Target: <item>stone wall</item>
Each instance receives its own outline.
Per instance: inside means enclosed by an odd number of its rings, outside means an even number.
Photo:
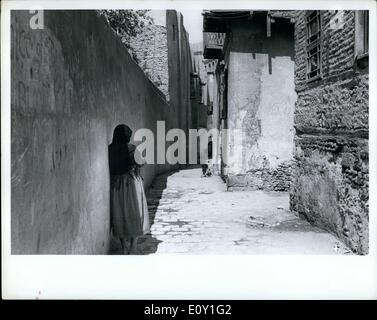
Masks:
[[[166,130],[178,125],[171,108],[166,102],[163,95],[146,77],[144,73],[129,55],[121,41],[101,17],[93,11],[50,11],[44,10],[45,29],[32,31],[29,26],[30,15],[28,11],[11,11],[12,50],[11,55],[11,217],[11,248],[13,254],[104,254],[108,252],[109,240],[109,190],[108,145],[111,141],[113,129],[120,123],[126,123],[135,131],[139,128],[149,128],[155,132],[157,120],[166,120]],[[146,187],[150,184],[155,174],[170,169],[167,165],[146,165],[143,169]]]
[[[296,168],[294,172],[291,194],[291,208],[307,218],[310,222],[335,234],[357,253],[364,254],[368,253],[368,94],[369,90],[367,69],[358,68],[354,54],[355,32],[355,12],[351,11],[336,12],[330,11],[322,11],[322,78],[313,82],[306,82],[306,66],[305,45],[306,41],[305,20],[305,12],[300,12],[297,18],[295,29],[296,70],[295,75],[296,90],[298,95],[295,112],[295,126],[296,130],[295,147]],[[334,26],[333,20],[336,14],[340,23]]]
[[[165,26],[151,24],[145,27],[143,32],[132,38],[130,44],[136,56],[138,64],[139,64],[147,76],[164,94],[168,102],[169,100],[169,83],[168,60],[168,54],[167,31]]]
[[[293,140],[294,136],[293,123],[294,106],[296,99],[296,94],[294,88],[294,29],[289,19],[275,19],[271,26],[271,37],[267,37],[266,26],[266,14],[256,14],[251,21],[239,21],[231,24],[231,34],[229,38],[225,56],[225,60],[228,70],[228,113],[227,126],[231,131],[240,129],[239,133],[235,132],[229,141],[229,146],[226,152],[228,161],[224,171],[229,189],[248,189],[289,190],[290,171],[287,167],[293,156]],[[239,139],[242,131],[243,138]]]
[[[245,174],[233,175],[227,177],[227,182],[228,190],[232,191],[241,190],[258,190],[281,191],[286,191],[290,188],[292,169],[293,165],[293,161],[286,161],[281,163],[275,168],[271,169],[267,165],[263,168],[255,169],[251,169]]]

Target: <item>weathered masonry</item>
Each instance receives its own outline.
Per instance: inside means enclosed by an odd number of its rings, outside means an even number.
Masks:
[[[105,20],[94,11],[44,11],[44,29],[31,30],[29,23],[31,15],[28,11],[11,11],[11,178],[11,249],[13,254],[103,254],[108,252],[110,236],[109,229],[109,190],[108,145],[111,141],[113,129],[120,123],[126,123],[135,131],[140,128],[149,128],[156,134],[156,121],[166,120],[166,130],[180,127],[182,117],[187,117],[188,110],[176,110],[181,106],[177,103],[169,105],[160,90],[147,78],[142,70],[131,57],[120,39],[111,29]],[[176,87],[170,87],[170,96],[178,96],[177,89],[188,102],[182,105],[189,107],[190,51],[186,51],[179,55],[171,57],[173,71],[178,74],[177,65],[184,57],[187,79],[174,79]],[[147,165],[142,169],[146,188],[150,184],[155,174],[172,169],[170,165]],[[181,47],[188,46],[187,37],[180,39]],[[175,12],[170,12],[173,22],[177,23]],[[168,34],[168,40],[174,35]],[[173,50],[169,54],[179,53]]]
[[[307,218],[311,222],[335,234],[353,250],[360,254],[368,253],[368,120],[368,11],[302,11],[297,14],[295,29],[295,42],[296,66],[295,79],[297,98],[294,120],[296,131],[294,159],[296,163],[291,191],[291,208]]]
[[[215,72],[211,71],[208,77],[210,83],[216,81],[216,86],[209,85],[208,96],[214,101],[209,101],[209,112],[212,118],[215,116],[219,119],[211,119],[211,126],[215,125],[220,130],[229,129],[231,136],[222,140],[218,147],[220,159],[220,173],[225,178],[229,190],[256,189],[287,191],[289,187],[291,162],[293,158],[294,139],[293,118],[296,95],[294,83],[294,11],[216,11],[204,11],[204,58],[218,60]],[[212,87],[216,87],[216,92],[212,92]]]
[[[178,127],[184,130],[188,136],[188,129],[197,128],[197,117],[198,102],[194,97],[198,90],[192,80],[194,71],[193,58],[189,43],[189,35],[184,26],[182,14],[174,10],[151,10],[149,14],[153,17],[154,23],[148,26],[139,34],[131,39],[130,44],[134,51],[139,64],[148,77],[162,92],[171,106],[172,116],[177,118]]]

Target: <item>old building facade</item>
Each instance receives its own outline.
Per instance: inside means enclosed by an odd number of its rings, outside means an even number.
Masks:
[[[192,128],[207,128],[207,115],[204,102],[204,88],[206,84],[204,75],[205,73],[203,61],[203,55],[202,42],[190,44],[191,46],[193,71],[191,75],[191,90],[192,112]]]
[[[232,136],[223,137],[219,147],[220,173],[225,179],[229,189],[260,189],[282,191],[290,191],[290,205],[292,210],[312,223],[334,234],[355,252],[365,255],[368,251],[368,201],[369,197],[368,140],[368,13],[364,11],[332,11],[214,11],[204,12],[204,58],[216,59],[216,94],[214,100],[207,103],[211,114],[208,119],[208,128],[216,127],[220,129],[241,129]],[[242,133],[243,137],[239,141],[233,138]],[[218,119],[218,123],[214,122],[212,117]]]
[[[368,253],[368,93],[368,14],[363,11],[337,11],[298,11],[295,27],[295,80],[297,96],[295,111],[295,126],[296,130],[295,147],[295,167],[291,193],[291,208],[315,224],[335,234],[347,244],[353,251],[363,254]]]
[[[218,152],[219,148],[220,140],[212,138],[214,134],[213,130],[219,130],[220,123],[219,110],[218,92],[216,76],[217,59],[204,59],[202,51],[200,67],[201,98],[202,101],[200,110],[201,128],[206,128],[208,131],[208,141],[205,141],[206,145],[202,145],[201,156],[201,161],[206,162],[208,155],[208,144],[212,144],[210,148],[214,148],[217,152],[211,160],[211,171],[216,174],[219,174],[219,170],[221,162],[221,158]],[[204,141],[205,137],[203,137]]]
[[[209,74],[209,80],[216,83],[213,105],[208,108],[212,110],[211,127],[215,124],[223,133],[227,129],[227,133],[223,135],[219,144],[220,172],[226,181],[229,190],[252,189],[279,190],[288,190],[291,163],[293,156],[293,115],[296,96],[294,85],[294,12],[268,11],[209,11],[204,13],[204,24],[205,58],[218,60],[213,77]],[[209,96],[213,91],[209,84]],[[212,122],[216,117],[216,123]]]

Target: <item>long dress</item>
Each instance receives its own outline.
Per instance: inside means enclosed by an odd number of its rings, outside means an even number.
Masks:
[[[127,166],[127,172],[111,175],[110,188],[110,215],[113,234],[115,236],[128,238],[140,236],[150,232],[150,227],[147,203],[143,183],[143,179],[139,171],[139,167],[134,161],[131,165]],[[130,159],[133,159],[133,155],[136,151],[134,145],[128,144]],[[111,151],[109,156],[111,157]]]

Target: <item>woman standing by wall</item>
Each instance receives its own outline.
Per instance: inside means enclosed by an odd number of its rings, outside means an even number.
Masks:
[[[137,241],[138,237],[147,233],[150,231],[148,209],[143,184],[143,179],[140,173],[141,161],[141,156],[136,149],[136,146],[129,143],[133,132],[128,126],[120,123],[114,130],[112,143],[109,146],[109,159],[110,175],[111,179],[110,184],[110,226],[114,236],[119,237],[122,244],[123,254],[137,254]],[[131,242],[128,250],[127,246],[127,242]]]

